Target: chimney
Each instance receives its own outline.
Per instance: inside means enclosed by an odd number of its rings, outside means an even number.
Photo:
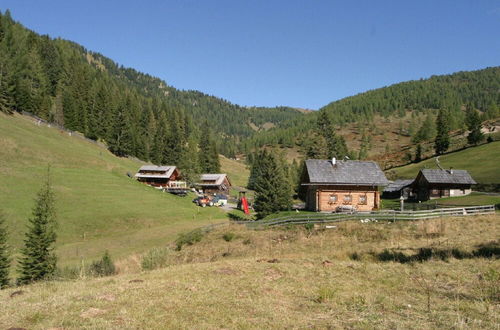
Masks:
[[[453,169],[451,166],[449,172],[452,176],[453,174]]]
[[[336,159],[334,156],[331,161],[333,166],[337,165],[336,164]]]

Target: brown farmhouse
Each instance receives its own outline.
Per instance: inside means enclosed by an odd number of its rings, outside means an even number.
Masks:
[[[200,182],[195,185],[202,189],[203,193],[211,194],[215,193],[216,194],[218,193],[229,194],[229,190],[231,186],[228,176],[225,174],[202,174],[200,177]]]
[[[412,185],[414,194],[419,201],[423,201],[431,199],[446,197],[454,197],[467,195],[471,193],[471,185],[476,184],[474,180],[466,170],[456,170],[452,169],[448,170],[440,169],[423,169],[418,174]]]
[[[178,181],[180,178],[180,173],[176,166],[166,166],[144,165],[139,170],[135,175],[135,178],[140,182],[159,188],[185,188],[187,184],[183,181]]]
[[[330,212],[342,209],[362,211],[371,211],[380,207],[380,196],[379,187],[389,183],[384,174],[375,162],[367,161],[339,161],[335,159],[329,160],[324,160],[310,159],[306,161],[301,183],[301,191],[306,200],[306,209],[313,211],[326,211]]]

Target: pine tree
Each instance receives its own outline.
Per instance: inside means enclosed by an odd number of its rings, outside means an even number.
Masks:
[[[341,159],[345,157],[348,153],[347,147],[344,139],[342,136],[338,136],[335,132],[335,127],[332,122],[326,111],[321,111],[318,118],[317,123],[317,133],[324,137],[326,143],[326,147],[325,156],[320,158],[329,158],[335,157]]]
[[[469,144],[477,145],[479,143],[484,139],[484,135],[481,131],[482,126],[482,122],[480,117],[477,111],[475,111],[472,107],[468,107],[466,114],[466,124],[469,131],[470,131],[467,137],[467,140]]]
[[[18,284],[26,284],[35,281],[47,279],[53,276],[56,269],[56,257],[53,251],[56,238],[56,231],[55,233],[56,222],[55,201],[50,180],[50,168],[49,168],[46,181],[38,193],[33,210],[32,216],[29,220],[28,232],[25,235],[24,246],[21,251],[22,256],[19,261],[19,272],[20,276],[18,279]]]
[[[116,155],[121,157],[129,155],[131,150],[131,134],[130,130],[129,123],[126,117],[125,110],[121,105],[116,111],[110,136],[108,142],[108,146],[110,151]]]
[[[436,121],[437,133],[434,146],[435,150],[438,155],[442,154],[448,150],[450,144],[449,129],[449,125],[448,114],[446,110],[440,110],[437,117]]]
[[[5,218],[2,212],[0,212],[0,289],[6,288],[9,284],[9,276],[10,260],[8,252],[7,239],[7,232],[5,226]]]
[[[415,161],[414,159],[415,163],[416,163],[420,162],[422,159],[422,149],[421,144],[418,144],[416,148],[415,157]]]
[[[253,165],[259,167],[259,176],[255,178],[255,199],[254,208],[257,212],[257,217],[262,218],[277,211],[289,209],[291,206],[291,184],[287,172],[287,168],[283,160],[273,154],[263,151],[257,158]]]
[[[199,154],[200,168],[203,173],[220,173],[220,162],[216,144],[212,136],[209,124],[207,120],[203,125],[201,132],[200,142],[199,147]]]

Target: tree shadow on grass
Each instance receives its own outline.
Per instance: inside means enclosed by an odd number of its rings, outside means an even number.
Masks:
[[[403,263],[422,262],[434,259],[446,261],[450,258],[460,259],[483,258],[500,258],[500,245],[498,241],[494,241],[478,245],[473,251],[467,251],[457,248],[448,249],[430,248],[420,248],[416,254],[408,255],[399,251],[393,251],[386,249],[380,253],[370,253],[378,260],[384,262],[396,262]]]

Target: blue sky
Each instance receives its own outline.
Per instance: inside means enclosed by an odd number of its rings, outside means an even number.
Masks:
[[[447,1],[396,1],[246,0],[112,1],[0,0],[0,11],[10,9],[14,19],[39,33],[76,41],[91,50],[99,52],[121,64],[164,79],[168,84],[181,89],[195,89],[243,105],[271,106],[284,105],[315,109],[337,99],[394,83],[464,70],[471,70],[500,65],[500,1],[463,0]]]

